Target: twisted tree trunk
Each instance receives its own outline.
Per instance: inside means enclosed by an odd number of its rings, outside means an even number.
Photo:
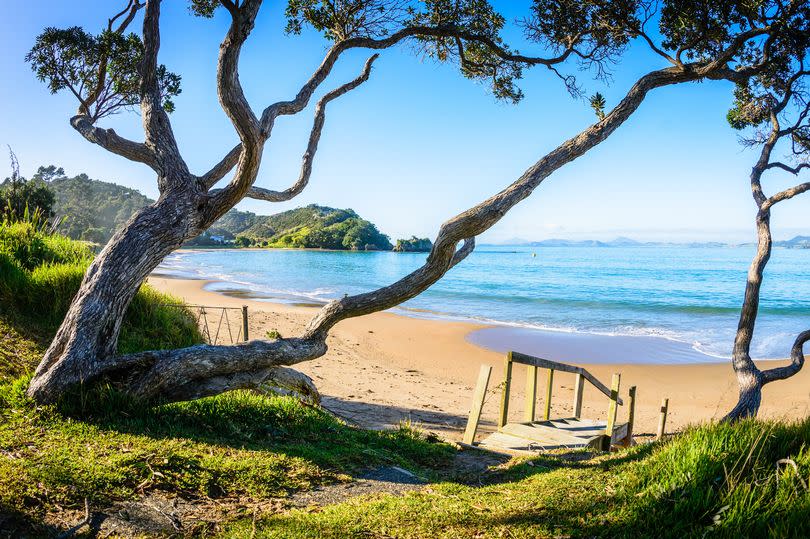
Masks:
[[[779,162],[771,162],[772,151],[782,137],[789,136],[796,127],[785,129],[780,128],[779,114],[789,103],[792,95],[791,82],[783,98],[770,112],[771,130],[764,143],[758,159],[750,174],[752,196],[757,206],[756,224],[757,234],[757,250],[749,267],[743,303],[741,308],[732,357],[732,365],[737,378],[739,390],[738,401],[732,410],[725,416],[724,420],[733,421],[757,415],[761,404],[763,386],[771,382],[788,378],[799,372],[804,364],[803,346],[810,338],[810,330],[802,332],[797,336],[791,349],[790,364],[762,371],[754,363],[750,355],[750,349],[758,314],[764,271],[770,259],[772,250],[772,236],[770,224],[772,206],[778,203],[810,190],[810,183],[801,184],[768,197],[764,194],[761,182],[763,174],[770,169],[779,168],[797,174],[801,168],[792,169]],[[806,116],[801,114],[798,126]],[[793,81],[798,80],[796,75]]]
[[[192,198],[178,194],[160,197],[156,202],[136,213],[122,230],[117,233],[91,264],[64,320],[35,373],[28,394],[40,401],[51,401],[67,389],[84,381],[88,374],[102,368],[115,354],[123,317],[127,308],[144,280],[168,254],[176,249],[198,229],[192,224],[197,215]]]

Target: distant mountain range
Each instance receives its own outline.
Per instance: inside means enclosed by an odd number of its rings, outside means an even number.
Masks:
[[[642,242],[624,237],[619,237],[611,241],[552,239],[538,241],[512,240],[498,245],[526,246],[533,247],[639,247],[674,246],[681,246],[699,248],[736,247],[744,245],[751,245],[751,243],[738,244],[717,242],[688,242],[684,243],[672,242]],[[810,248],[810,236],[797,236],[789,240],[774,241],[774,246],[780,247],[805,249]]]

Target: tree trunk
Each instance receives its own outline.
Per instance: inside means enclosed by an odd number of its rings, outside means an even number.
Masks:
[[[744,300],[742,305],[734,347],[732,361],[739,388],[738,402],[725,419],[736,420],[757,415],[761,401],[761,392],[763,384],[762,374],[750,357],[750,347],[753,337],[757,317],[764,270],[770,258],[772,247],[772,240],[770,228],[770,209],[758,211],[756,222],[758,236],[757,251],[749,267]]]
[[[123,315],[144,280],[170,252],[181,246],[193,229],[193,217],[198,214],[188,197],[171,193],[135,214],[124,228],[117,233],[91,264],[65,318],[35,373],[27,394],[40,402],[52,402],[66,390],[86,380],[89,374],[101,370],[104,364],[115,356]]]

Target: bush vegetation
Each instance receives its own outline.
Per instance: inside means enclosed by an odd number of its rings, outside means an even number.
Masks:
[[[14,221],[6,219],[0,223],[0,317],[5,325],[23,329],[23,335],[40,337],[33,339],[43,344],[50,338],[67,311],[93,255],[87,243],[79,242],[49,231],[37,214],[26,220]],[[144,285],[131,304],[125,317],[118,349],[123,353],[146,349],[174,348],[203,342],[193,316],[189,311],[175,306],[180,300],[158,292]],[[36,366],[35,361],[26,365],[28,370]]]

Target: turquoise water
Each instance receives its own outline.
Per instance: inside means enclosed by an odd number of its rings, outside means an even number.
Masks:
[[[659,247],[507,247],[479,246],[474,253],[425,293],[403,305],[398,311],[416,315],[492,321],[524,327],[605,335],[652,335],[688,343],[699,351],[719,357],[729,356],[753,247],[717,248]],[[272,301],[321,302],[387,285],[420,266],[426,257],[421,253],[302,251],[290,250],[203,250],[178,252],[168,257],[159,270],[179,276],[219,280],[214,288],[238,288]],[[768,267],[753,353],[755,357],[786,357],[796,333],[810,328],[810,250],[776,249]]]

